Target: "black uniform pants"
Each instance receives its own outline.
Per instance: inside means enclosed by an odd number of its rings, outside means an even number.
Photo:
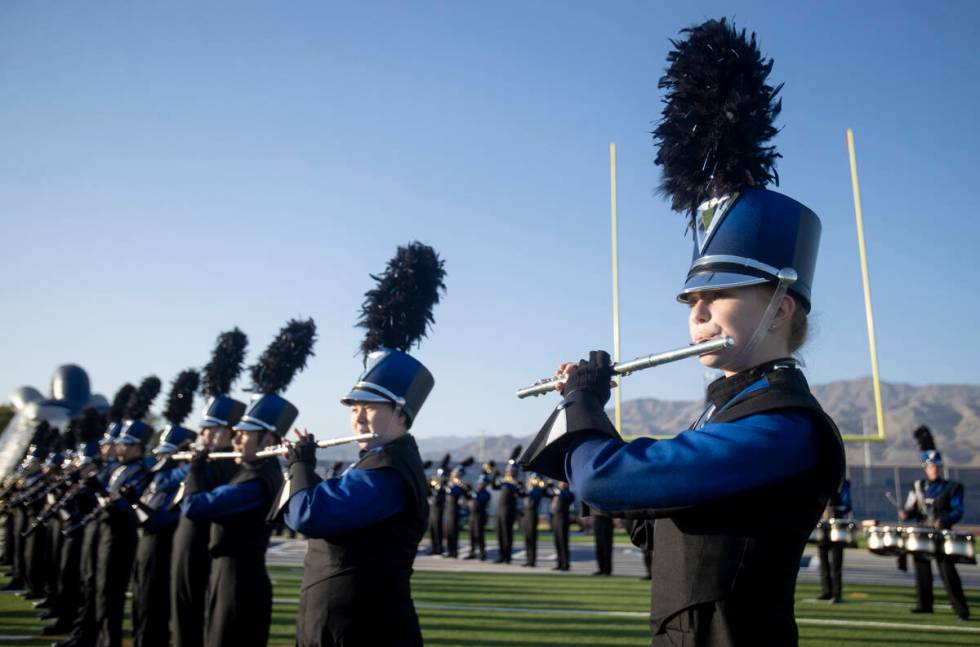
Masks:
[[[935,560],[949,600],[954,612],[961,617],[969,615],[969,611],[963,591],[961,582],[953,561],[944,556],[936,556]],[[928,556],[915,554],[914,561],[916,580],[917,603],[918,608],[932,610],[934,601],[932,581],[931,560]]]
[[[145,532],[139,541],[136,554],[134,570],[132,611],[133,643],[134,647],[167,647],[170,643],[169,621],[170,617],[170,561],[174,526],[155,532]]]
[[[13,581],[22,585],[26,584],[26,571],[27,569],[25,555],[25,538],[21,535],[26,529],[26,513],[20,508],[16,508],[12,513],[12,533],[10,550],[12,551],[11,557],[12,561]]]
[[[429,522],[429,529],[431,541],[432,555],[438,555],[442,554],[444,549],[443,542],[443,532],[442,519],[444,510],[444,506],[432,504],[430,505]]]
[[[98,627],[96,619],[97,576],[99,535],[101,528],[101,524],[97,522],[91,522],[82,529],[75,532],[81,532],[81,544],[79,569],[80,583],[80,602],[68,643],[80,647],[90,647],[95,644],[98,634]]]
[[[825,596],[830,595],[836,598],[840,598],[842,594],[842,568],[844,549],[843,543],[832,543],[828,541],[821,541],[818,546],[822,592]]]
[[[171,558],[171,612],[173,623],[175,647],[202,647],[204,639],[204,627],[207,598],[207,590],[211,567],[211,559],[208,549],[211,524],[192,521],[182,516],[174,536]]]
[[[2,546],[2,553],[0,553],[0,564],[7,566],[13,566],[13,516],[10,514],[4,514],[2,524],[3,533]]]
[[[496,519],[496,531],[499,549],[499,559],[506,563],[510,563],[512,552],[514,524],[515,516],[514,512],[498,512]]]
[[[447,544],[447,552],[450,557],[458,557],[459,532],[459,506],[452,504],[446,506]]]
[[[40,597],[44,595],[47,582],[48,567],[47,569],[48,557],[46,553],[46,546],[48,539],[46,528],[43,526],[24,539],[25,583],[29,596]],[[24,529],[28,527],[26,514]]]
[[[553,517],[552,526],[553,524],[554,539],[557,556],[557,566],[559,570],[569,570],[570,566],[569,530],[570,522],[568,515],[556,513]]]
[[[524,536],[525,550],[526,551],[525,564],[532,567],[536,565],[536,559],[538,532],[537,525],[537,513],[533,510],[526,510],[522,519],[522,528]]]
[[[268,644],[272,607],[272,588],[264,563],[264,556],[248,557],[221,556],[213,558],[208,591],[208,603],[205,624],[205,643],[206,647],[257,646]]]
[[[45,523],[43,528],[39,528],[38,532],[45,532],[47,536],[46,547],[44,592],[46,597],[52,604],[56,612],[60,607],[59,600],[60,592],[59,588],[60,562],[62,546],[61,523],[56,519],[50,519]]]
[[[58,562],[58,600],[57,611],[59,624],[71,625],[74,621],[81,605],[81,559],[82,537],[81,531],[76,531],[62,539],[61,552]]]
[[[479,555],[481,559],[485,559],[486,555],[485,538],[485,532],[487,520],[487,516],[485,512],[475,512],[471,514],[469,521],[470,545],[470,550],[469,555],[474,556]]]
[[[98,551],[98,564],[96,580],[96,622],[98,626],[98,647],[121,647],[122,637],[122,626],[126,593],[131,579],[138,538],[135,522],[119,521],[103,523],[100,532]]]
[[[598,567],[598,572],[607,575],[612,573],[613,531],[613,522],[611,518],[599,515],[593,515],[593,530],[595,543],[596,559]]]

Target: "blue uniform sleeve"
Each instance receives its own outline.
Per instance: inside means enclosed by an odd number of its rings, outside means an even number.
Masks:
[[[950,499],[951,512],[943,518],[943,525],[947,528],[960,521],[964,514],[964,499],[962,486],[957,486]]]
[[[370,470],[350,469],[341,477],[322,481],[317,486],[296,494],[290,499],[284,519],[290,528],[309,537],[322,538],[345,533],[374,524],[406,509],[408,494],[400,476],[392,469],[383,468]]]
[[[155,479],[157,485],[157,489],[165,491],[176,491],[189,472],[189,464],[185,463],[182,465],[160,472]]]
[[[583,500],[602,511],[613,512],[635,509],[668,509],[694,506],[722,497],[740,494],[759,487],[776,483],[816,465],[818,447],[811,420],[804,414],[788,411],[778,411],[750,416],[734,422],[708,423],[699,430],[688,430],[669,440],[659,441],[643,438],[627,443],[611,438],[594,436],[580,444],[566,458],[567,479]]]
[[[194,521],[202,521],[219,519],[237,514],[263,506],[268,506],[270,496],[264,483],[257,478],[239,483],[222,485],[210,491],[197,492],[185,497],[181,504],[182,514]]]

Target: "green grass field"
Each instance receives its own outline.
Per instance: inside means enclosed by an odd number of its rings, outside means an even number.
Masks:
[[[650,583],[627,577],[556,576],[552,575],[418,572],[412,581],[426,645],[448,647],[597,645],[645,645],[649,643],[647,617]],[[801,584],[798,588],[797,611],[803,646],[880,645],[913,647],[980,644],[980,622],[959,622],[948,608],[939,608],[932,616],[910,615],[915,595],[910,587],[852,586],[846,588],[846,604],[834,605],[812,601],[818,592],[814,585]],[[269,570],[274,583],[275,603],[270,645],[292,645],[301,568],[274,567]],[[0,645],[49,645],[52,639],[34,638],[41,626],[28,602],[10,594],[0,594]],[[971,608],[980,610],[980,592],[967,591]],[[827,623],[848,623],[835,626]]]

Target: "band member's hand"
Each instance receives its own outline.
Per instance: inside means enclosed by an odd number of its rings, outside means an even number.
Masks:
[[[941,520],[938,520],[938,519],[933,521],[933,527],[936,529],[940,529],[942,528],[942,524]]]
[[[296,463],[303,463],[313,468],[316,464],[316,454],[317,446],[312,434],[307,431],[301,432],[297,429],[293,431],[297,437],[297,441],[293,442],[285,441],[289,448],[285,456],[289,467]]]
[[[209,450],[206,448],[202,448],[194,452],[194,454],[190,461],[190,470],[201,470],[205,469],[208,460]]]
[[[610,398],[611,389],[614,384],[611,380],[613,375],[609,354],[604,351],[590,351],[589,361],[580,360],[578,364],[568,369],[567,376],[562,394],[566,397],[578,390],[588,390],[596,395],[601,404],[605,405]],[[561,365],[565,368],[569,365]]]
[[[908,519],[908,513],[903,510],[899,511],[898,515],[900,520],[904,521]]]

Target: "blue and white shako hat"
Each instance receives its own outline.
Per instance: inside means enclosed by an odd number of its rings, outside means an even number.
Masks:
[[[518,462],[518,458],[520,455],[523,448],[522,445],[518,445],[513,448],[505,469],[505,473],[515,477],[519,474],[520,468]]]
[[[388,348],[384,348],[367,354],[365,369],[349,393],[341,398],[341,403],[349,407],[355,402],[385,402],[393,404],[403,411],[410,425],[417,415],[432,389],[434,385],[434,378],[429,370],[416,359],[404,352]]]
[[[943,465],[941,453],[937,450],[933,436],[929,427],[922,425],[913,430],[913,436],[917,442],[919,449],[921,462],[923,466],[930,464],[937,465]]]
[[[764,188],[769,183],[779,184],[774,162],[781,155],[768,143],[779,130],[773,123],[781,110],[780,85],[773,87],[766,83],[774,62],[761,56],[754,33],[749,38],[722,18],[682,30],[685,40],[674,41],[675,49],[668,54],[668,69],[658,84],[666,90],[662,118],[653,134],[659,149],[655,162],[664,169],[659,191],[670,198],[672,209],[686,215],[695,240],[692,262],[678,300],[684,301],[694,292],[764,284],[785,284],[808,313],[811,305],[811,292],[822,224],[814,212],[794,199]]]
[[[194,394],[198,387],[200,379],[198,372],[192,368],[179,372],[173,381],[164,413],[164,417],[168,423],[161,434],[156,447],[152,450],[152,454],[167,454],[176,452],[184,445],[190,444],[196,437],[196,433],[182,426],[183,422],[190,413],[193,407]]]
[[[210,398],[205,411],[199,424],[199,428],[225,427],[232,428],[240,421],[246,409],[245,403],[230,397],[231,386],[241,373],[248,342],[247,336],[237,327],[230,331],[219,334],[210,362],[202,369],[201,382],[201,392]]]
[[[142,381],[140,385],[132,394],[126,406],[125,414],[126,420],[122,425],[114,443],[130,445],[134,444],[145,445],[150,439],[154,432],[153,427],[141,420],[148,413],[153,401],[160,392],[161,382],[156,376],[149,376]]]
[[[346,407],[358,402],[384,402],[392,404],[404,414],[408,427],[412,425],[434,385],[434,376],[423,364],[406,352],[427,335],[428,328],[434,322],[432,311],[445,289],[444,279],[446,274],[443,262],[431,247],[416,241],[398,248],[381,275],[372,275],[377,285],[366,293],[357,326],[367,330],[361,347],[366,367],[349,393],[340,399]]]
[[[308,357],[313,356],[313,347],[316,340],[316,327],[312,318],[304,321],[290,320],[276,338],[250,370],[254,386],[252,390],[257,392],[239,422],[232,427],[237,431],[256,432],[270,432],[282,437],[287,433],[298,415],[298,408],[278,394],[285,390],[296,374],[305,367]]]

